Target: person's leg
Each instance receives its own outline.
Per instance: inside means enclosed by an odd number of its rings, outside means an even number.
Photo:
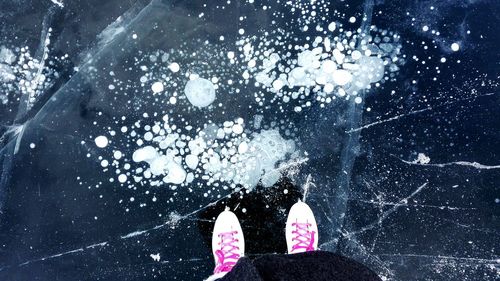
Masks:
[[[381,279],[373,272],[363,265],[353,260],[328,252],[318,251],[318,229],[314,215],[308,205],[302,202],[298,202],[291,207],[288,217],[285,230],[288,249],[288,255],[266,255],[254,260],[252,264],[257,270],[262,280],[269,281],[287,280],[288,281],[311,280],[320,281],[325,280],[349,281],[353,280],[364,281],[380,281]]]
[[[222,277],[232,270],[238,261],[244,254],[244,250],[245,246],[243,233],[239,221],[235,214],[228,210],[226,210],[220,214],[216,220],[214,227],[212,238],[212,252],[214,257],[215,263],[214,275],[213,275],[207,280],[216,280]]]
[[[243,257],[238,260],[237,264],[233,268],[233,269],[222,278],[217,281],[262,281],[261,277],[258,270],[253,263],[253,261],[246,257]]]
[[[213,250],[216,263],[215,275],[207,280],[230,281],[280,281],[284,280],[291,281],[314,280],[319,281],[326,280],[349,281],[353,280],[364,281],[382,281],[375,273],[365,266],[351,259],[331,253],[317,250],[318,240],[316,221],[311,209],[304,203],[298,202],[290,209],[286,227],[286,235],[289,255],[265,255],[252,261],[248,258],[242,257],[244,253],[244,246],[243,237],[239,223],[235,215],[228,211],[223,212],[216,221],[213,237]],[[230,235],[220,235],[224,233],[233,233]]]
[[[311,251],[296,254],[266,255],[253,260],[253,265],[257,270],[262,280],[269,281],[279,281],[283,280],[292,281],[303,281],[307,280],[322,281],[328,281],[332,280],[341,281],[381,281],[378,275],[362,264],[351,259],[333,253],[321,251]]]

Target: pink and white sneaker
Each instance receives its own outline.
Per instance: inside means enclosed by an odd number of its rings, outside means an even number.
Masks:
[[[215,260],[214,279],[220,278],[232,270],[232,269],[237,262],[244,254],[244,248],[245,246],[243,233],[238,219],[234,213],[227,209],[217,216],[213,232],[212,241],[212,250]]]
[[[288,254],[293,254],[317,250],[318,240],[318,230],[315,218],[313,212],[307,204],[300,201],[293,205],[289,212],[286,225],[286,237],[288,250]]]

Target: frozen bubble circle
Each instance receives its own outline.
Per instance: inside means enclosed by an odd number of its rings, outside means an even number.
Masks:
[[[198,107],[206,107],[213,103],[216,97],[214,85],[208,80],[203,78],[197,78],[187,82],[184,91],[187,98],[192,105]]]

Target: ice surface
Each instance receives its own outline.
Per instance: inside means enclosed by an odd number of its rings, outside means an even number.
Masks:
[[[320,248],[346,255],[368,265],[386,280],[497,280],[499,275],[498,184],[500,180],[497,41],[500,26],[495,21],[498,4],[486,1],[284,1],[159,1],[87,1],[25,1],[25,5],[8,5],[1,12],[0,80],[0,163],[0,280],[201,280],[211,274],[213,263],[210,248],[211,228],[216,215],[227,206],[237,214],[245,231],[248,256],[286,251],[285,239],[281,235],[288,208],[300,198],[312,207],[319,225]]]

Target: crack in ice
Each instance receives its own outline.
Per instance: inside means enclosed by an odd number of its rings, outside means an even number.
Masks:
[[[36,259],[26,261],[17,265],[19,267],[28,265],[32,263],[38,262],[60,257],[80,252],[84,252],[85,250],[92,249],[99,247],[103,247],[107,245],[108,245],[109,242],[100,242],[102,243],[97,243],[86,246],[76,249],[63,252],[44,257]],[[3,271],[5,269],[11,268],[13,266],[5,266],[0,268],[0,271]]]
[[[359,132],[359,131],[381,124],[393,121],[401,118],[404,117],[416,114],[423,112],[432,110],[433,109],[432,107],[428,107],[428,108],[423,109],[410,112],[411,113],[402,114],[386,119],[371,123],[358,128],[352,129],[345,132],[349,134],[355,132]]]
[[[500,264],[500,258],[494,259],[473,258],[461,257],[449,256],[435,255],[413,254],[377,254],[377,256],[401,257],[408,257],[421,258],[442,259],[448,260],[467,261],[471,261],[483,263],[494,264]]]
[[[390,209],[382,214],[382,216],[377,220],[379,221],[370,224],[364,227],[359,230],[349,233],[348,235],[352,236],[372,229],[379,225],[390,215],[396,211],[401,207],[406,205],[408,201],[422,191],[428,184],[428,182],[427,182],[420,186],[413,192],[408,196],[402,199],[397,203]]]
[[[439,108],[451,105],[457,103],[465,101],[473,100],[480,97],[489,96],[496,94],[494,93],[488,93],[486,94],[472,97],[450,102],[445,102],[444,104],[433,107],[429,107],[417,110],[402,114],[386,119],[377,121],[360,127],[351,129],[345,132],[349,134],[360,131],[371,127],[374,126],[394,121],[404,117],[413,115]]]
[[[410,161],[404,160],[395,156],[393,157],[395,157],[401,161],[409,165],[427,166],[432,167],[438,167],[443,168],[447,166],[455,166],[453,165],[461,166],[465,166],[472,167],[478,169],[483,169],[487,170],[492,169],[500,169],[500,165],[485,165],[477,162],[459,161],[444,163],[422,163],[415,161]]]
[[[465,228],[476,231],[486,233],[491,234],[495,236],[500,236],[500,234],[493,230],[477,228],[473,227],[473,226],[461,223],[448,219],[447,219],[440,217],[436,217],[432,215],[423,213],[422,214],[427,216],[430,217],[438,219],[451,223],[460,227]]]
[[[444,206],[435,205],[421,204],[407,204],[409,203],[403,204],[391,202],[383,202],[371,200],[354,199],[350,199],[348,200],[354,201],[377,205],[382,206],[396,206],[396,205],[400,206],[409,207],[413,207],[418,208],[416,207],[430,208],[434,208],[442,210],[451,210],[455,211],[462,210],[475,210],[478,208],[466,208],[462,207]]]
[[[237,192],[233,192],[221,198],[202,207],[187,214],[181,216],[175,213],[171,213],[170,218],[168,221],[162,224],[153,227],[148,229],[135,231],[120,237],[122,239],[128,239],[134,237],[139,236],[154,230],[160,229],[166,226],[174,225],[180,221],[189,218],[189,217],[202,211],[209,207],[216,205],[219,202],[230,197]]]
[[[361,253],[366,257],[371,260],[371,263],[373,263],[377,264],[378,268],[384,271],[380,275],[384,274],[386,279],[383,280],[387,280],[388,277],[392,277],[395,275],[394,274],[384,261],[382,261],[378,255],[373,254],[373,252],[369,252],[365,246],[359,243],[359,241],[345,232],[342,232],[343,236],[346,237],[349,242],[351,247],[355,247],[357,253]]]
[[[151,231],[157,230],[170,225],[174,225],[180,221],[186,219],[195,214],[207,208],[212,206],[225,199],[238,192],[233,192],[217,200],[206,205],[187,214],[181,216],[171,212],[170,219],[166,222],[148,229],[135,231],[119,237],[121,239],[127,239],[135,237],[140,236]],[[68,251],[36,259],[26,261],[17,265],[18,266],[25,266],[35,262],[44,261],[55,258],[61,257],[67,255],[72,254],[99,247],[103,247],[109,244],[109,240],[105,242],[97,243],[91,245]],[[0,271],[3,271],[5,269],[11,268],[13,266],[3,266],[5,267],[0,267]]]
[[[316,185],[312,182],[312,178],[311,174],[309,174],[306,179],[306,182],[303,187],[304,192],[302,200],[304,202],[306,202],[307,197],[309,190],[311,186],[315,187]]]

